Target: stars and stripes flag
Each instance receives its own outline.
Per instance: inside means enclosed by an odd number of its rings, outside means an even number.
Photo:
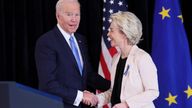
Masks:
[[[108,39],[107,35],[109,26],[110,24],[110,20],[109,18],[111,14],[119,11],[124,11],[128,10],[128,7],[127,0],[104,0],[103,3],[104,1],[103,8],[103,30],[101,46],[100,62],[99,65],[99,72],[97,72],[105,78],[109,80],[110,80],[110,73],[109,69],[111,68],[111,64],[112,58],[115,53],[117,53],[117,52],[116,48],[112,47],[111,48],[110,41]]]
[[[157,67],[158,73],[158,79],[159,85],[160,95],[156,101],[155,102],[157,108],[188,108],[192,107],[192,71],[191,60],[188,42],[183,23],[183,18],[180,9],[179,1],[177,0],[156,0],[155,4],[153,32],[152,53],[152,57]]]

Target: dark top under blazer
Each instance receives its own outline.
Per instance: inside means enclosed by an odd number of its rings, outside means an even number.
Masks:
[[[44,91],[54,94],[63,98],[63,100],[65,108],[77,108],[77,107],[73,106],[73,104],[77,95],[77,90],[85,90],[88,82],[93,88],[98,89],[102,89],[106,90],[110,87],[110,83],[105,80],[95,72],[92,71],[88,57],[87,46],[85,38],[81,35],[76,33],[74,34],[78,43],[82,57],[83,63],[83,75],[81,76],[76,62],[70,47],[61,33],[57,27],[54,27],[52,30],[46,33],[37,40],[35,52],[35,57],[38,74],[39,82],[39,88]],[[82,108],[80,103],[80,106],[78,108]]]

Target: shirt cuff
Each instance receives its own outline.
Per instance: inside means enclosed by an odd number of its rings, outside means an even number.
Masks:
[[[78,90],[76,98],[73,104],[75,106],[79,106],[79,105],[83,98],[83,92],[79,90]]]

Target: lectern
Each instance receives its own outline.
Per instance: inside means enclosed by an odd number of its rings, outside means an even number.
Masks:
[[[27,86],[14,82],[12,82],[0,81],[0,108],[64,108],[62,100],[60,97],[43,92]]]

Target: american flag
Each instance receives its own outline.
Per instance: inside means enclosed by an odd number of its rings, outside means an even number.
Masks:
[[[101,49],[100,60],[98,73],[104,77],[105,78],[109,80],[110,80],[110,73],[109,69],[111,69],[111,64],[112,58],[117,51],[116,48],[112,47],[111,48],[110,41],[108,39],[107,35],[109,26],[111,21],[109,17],[110,17],[111,14],[119,11],[124,11],[128,10],[128,7],[127,0],[103,0],[104,4],[103,5],[103,32],[101,46],[102,48]],[[107,108],[107,106],[104,107]]]

